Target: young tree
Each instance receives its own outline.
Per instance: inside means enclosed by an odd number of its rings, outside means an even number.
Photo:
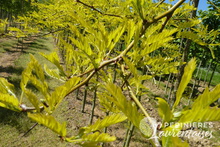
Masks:
[[[23,17],[19,18],[27,29],[22,35],[30,34],[31,30],[28,31],[28,28],[38,28],[41,35],[53,34],[57,39],[57,45],[59,48],[59,52],[54,52],[48,55],[41,54],[48,60],[56,66],[56,69],[50,69],[44,64],[44,70],[35,58],[31,55],[31,60],[26,69],[23,71],[20,85],[22,91],[20,96],[15,95],[12,84],[8,83],[6,79],[0,78],[0,106],[16,111],[28,113],[28,117],[37,122],[49,128],[59,135],[63,140],[84,146],[96,146],[101,142],[107,142],[114,141],[116,138],[103,131],[103,128],[127,120],[140,131],[144,137],[149,139],[154,146],[175,146],[187,146],[186,142],[182,143],[181,139],[170,135],[159,138],[152,133],[158,128],[156,124],[139,100],[144,93],[145,86],[143,82],[158,75],[173,73],[177,73],[177,66],[179,66],[181,61],[174,62],[174,58],[179,56],[178,51],[179,45],[172,42],[176,39],[186,38],[201,45],[209,45],[201,40],[211,34],[202,33],[197,27],[201,21],[196,18],[186,18],[191,21],[178,21],[195,8],[183,2],[186,0],[180,0],[173,6],[163,2],[156,3],[149,0],[110,0],[106,1],[100,0],[78,0],[74,1],[68,0],[52,0],[47,3],[33,3],[38,9]],[[76,90],[85,85],[87,86],[94,85],[101,105],[103,106],[103,111],[108,112],[107,116],[91,125],[80,128],[79,133],[68,137],[66,129],[66,123],[59,123],[52,115],[59,105],[65,98]],[[172,108],[163,98],[158,98],[158,110],[159,114],[163,120],[161,130],[165,132],[172,130],[176,132],[182,130],[181,126],[177,127],[175,125],[165,126],[165,122],[171,122],[188,123],[200,121],[211,121],[220,119],[220,110],[217,108],[215,115],[209,107],[209,103],[217,99],[219,86],[213,91],[209,93],[208,88],[203,95],[199,97],[192,106],[192,109],[185,109],[179,113],[177,108],[180,102],[183,92],[191,77],[196,65],[195,59],[192,59],[186,67],[176,95],[176,100]],[[44,71],[49,75],[63,82],[63,84],[51,91],[45,79]],[[26,86],[31,82],[38,90],[41,94],[40,98],[30,89]],[[28,99],[33,107],[27,107],[27,104],[22,103],[24,98]],[[159,51],[153,57],[149,54],[155,51]],[[150,71],[151,75],[146,75],[146,68]],[[188,28],[192,29],[196,32],[188,31]],[[211,99],[205,101],[206,96]],[[61,64],[61,58],[64,63],[64,65]]]

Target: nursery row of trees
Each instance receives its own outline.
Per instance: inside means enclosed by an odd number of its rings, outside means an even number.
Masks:
[[[0,3],[0,19],[5,19],[12,20],[13,18],[26,13],[27,11],[31,10],[31,0],[1,0]]]
[[[191,46],[191,56],[197,57],[202,63],[201,67],[208,67],[208,64],[213,63],[212,66],[212,67],[215,72],[216,69],[219,73],[219,56],[220,58],[219,46],[215,46],[213,49],[213,53],[215,56],[214,60],[212,57],[212,54],[209,53],[206,48],[200,46],[196,46],[196,44],[195,44]],[[209,32],[211,32],[213,30],[218,30],[219,32],[219,28],[218,24],[220,23],[219,15],[218,14],[219,10],[220,2],[219,0],[213,0],[210,4],[207,11],[200,11],[199,13],[199,17],[203,18],[202,23],[208,27]],[[215,43],[219,43],[220,42],[220,38],[218,34],[217,36],[216,34]]]
[[[63,140],[84,146],[97,146],[104,142],[110,142],[116,140],[115,136],[109,135],[106,128],[114,124],[128,121],[130,125],[126,134],[124,146],[128,146],[134,129],[137,128],[142,134],[147,139],[155,146],[188,146],[187,141],[183,142],[180,138],[170,135],[159,138],[153,136],[154,130],[167,132],[172,131],[178,133],[183,127],[173,125],[167,126],[163,124],[172,122],[181,123],[190,123],[195,122],[220,121],[220,109],[216,107],[214,109],[209,106],[220,97],[220,87],[218,84],[212,92],[208,88],[188,107],[183,109],[180,104],[183,92],[189,82],[196,67],[196,58],[190,59],[189,53],[194,54],[199,52],[198,49],[202,49],[204,53],[211,53],[212,56],[206,57],[209,59],[216,57],[219,41],[219,29],[205,26],[213,19],[208,17],[203,19],[196,18],[196,10],[199,0],[194,0],[189,3],[184,3],[186,0],[180,0],[173,5],[165,3],[163,0],[159,2],[154,2],[150,0],[78,0],[74,1],[70,0],[52,0],[44,2],[28,2],[36,8],[13,21],[20,22],[22,27],[18,28],[14,27],[8,27],[9,35],[17,37],[53,35],[56,43],[59,50],[48,55],[41,53],[47,60],[54,64],[56,68],[50,70],[46,64],[42,67],[32,55],[31,60],[27,67],[23,72],[20,84],[21,91],[21,95],[16,95],[12,84],[3,78],[0,78],[0,106],[15,111],[26,113],[29,118],[49,128],[59,135]],[[90,125],[80,128],[78,134],[67,134],[67,130],[66,123],[59,123],[53,113],[64,99],[64,98],[83,87],[86,95],[89,89],[93,91],[94,95],[93,106],[91,112]],[[166,75],[171,73],[176,74],[180,73],[175,89],[175,94],[173,98],[168,100],[161,98],[157,98],[158,106],[158,111],[162,124],[160,130],[156,126],[154,121],[141,102],[147,88],[144,82],[147,80],[153,79],[157,76]],[[102,111],[106,113],[105,117],[93,122],[94,109],[97,104],[96,99],[99,99],[99,105],[103,107]],[[50,91],[50,85],[45,78],[45,73],[50,76],[60,81],[62,85]],[[39,98],[33,90],[27,88],[29,84],[33,84],[41,95]],[[218,1],[214,1],[213,11],[217,13],[215,17],[219,16]],[[85,95],[83,102],[82,111],[84,110],[86,99]],[[23,99],[28,99],[30,103],[23,104]],[[207,16],[205,12],[201,14]]]

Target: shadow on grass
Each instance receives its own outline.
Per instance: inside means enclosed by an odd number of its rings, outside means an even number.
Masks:
[[[29,44],[29,50],[33,50],[31,49],[38,50],[49,50],[48,46],[44,44],[48,44],[47,43],[49,39],[47,38],[40,38],[30,43]]]
[[[14,85],[16,91],[19,91],[20,89],[20,84],[21,78],[19,77],[22,73],[24,69],[23,67],[12,67],[14,66],[4,67],[0,66],[0,73],[3,72],[5,72],[13,76],[10,76],[7,78],[10,83]],[[28,88],[32,90],[37,90],[33,84],[28,84],[27,87]],[[12,75],[14,74],[18,75],[16,76]]]
[[[21,91],[20,85],[21,79],[19,78],[15,78],[9,77],[8,80],[12,85],[13,83],[16,92]],[[38,91],[38,90],[32,83],[28,83],[26,87],[27,88],[33,91],[34,92]]]
[[[12,74],[21,75],[21,74],[24,69],[23,67],[12,67],[14,66],[4,67],[0,66],[0,74],[2,72],[6,72],[10,74]]]
[[[25,53],[30,53],[32,49],[33,50],[35,51],[37,50],[41,51],[42,50],[46,50],[48,51],[49,49],[47,45],[44,44],[47,44],[49,42],[49,38],[43,37],[45,38],[38,38],[32,41],[28,42],[20,42],[16,44],[8,44],[7,46],[5,45],[3,49],[3,51],[9,52],[11,53],[23,51],[21,52]],[[11,50],[11,48],[17,49],[19,50]]]
[[[19,52],[21,51],[12,50],[8,48],[4,48],[4,51],[7,52],[14,53]]]
[[[31,121],[28,118],[26,113],[22,113],[16,112],[0,107],[0,125],[10,125],[12,127],[16,128],[20,133],[24,133],[25,132],[29,129],[31,125]]]

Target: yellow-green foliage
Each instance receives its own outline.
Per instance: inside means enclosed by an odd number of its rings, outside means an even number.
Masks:
[[[28,117],[37,122],[40,124],[41,124],[47,127],[61,136],[64,137],[66,136],[66,123],[61,124],[57,122],[53,116],[41,114],[34,114],[28,113]]]
[[[196,67],[196,62],[194,57],[193,59],[191,59],[189,63],[188,63],[184,69],[184,73],[181,80],[180,84],[176,93],[176,100],[173,107],[174,108],[179,104],[180,100],[185,89],[190,80],[191,80],[192,76],[193,73]]]
[[[143,81],[150,79],[157,75],[162,75],[172,73],[177,73],[177,66],[184,64],[180,61],[179,44],[172,42],[181,38],[191,39],[194,42],[209,47],[214,46],[212,38],[219,34],[219,32],[207,32],[207,28],[203,26],[197,18],[191,19],[188,21],[177,21],[183,17],[188,19],[191,11],[194,8],[188,4],[183,4],[184,0],[179,0],[176,5],[172,6],[166,3],[156,3],[149,0],[82,0],[52,0],[47,3],[31,3],[36,7],[36,11],[31,12],[25,16],[19,17],[16,21],[22,22],[23,30],[16,28],[10,28],[10,34],[18,37],[22,37],[34,34],[39,36],[39,29],[41,33],[52,34],[57,41],[57,50],[47,55],[43,53],[40,54],[53,64],[55,68],[51,69],[44,65],[44,69],[32,55],[31,60],[26,69],[23,71],[20,86],[22,91],[20,96],[15,95],[13,91],[13,86],[4,79],[0,78],[0,106],[16,111],[28,111],[28,117],[52,130],[61,136],[64,140],[78,144],[82,146],[98,146],[100,142],[108,142],[113,141],[117,138],[101,131],[103,128],[123,121],[128,120],[139,129],[145,129],[144,136],[150,138],[154,123],[150,118],[148,113],[137,97],[143,94],[143,89],[148,89],[143,85]],[[66,123],[60,124],[52,115],[64,98],[84,85],[97,85],[99,101],[105,112],[110,112],[110,115],[96,121],[93,125],[82,127],[77,135],[70,137],[66,137]],[[186,66],[184,75],[176,94],[176,100],[172,108],[169,107],[169,103],[158,97],[159,106],[158,110],[163,122],[177,121],[184,122],[219,120],[219,108],[210,108],[209,104],[215,101],[219,95],[219,86],[214,90],[210,92],[206,90],[203,95],[199,96],[190,109],[182,111],[177,118],[175,109],[179,104],[184,90],[191,78],[196,65],[193,58]],[[162,137],[162,146],[187,146],[187,143],[181,143],[181,139],[172,136]],[[63,81],[62,85],[51,90],[48,83],[45,79],[45,75],[44,70],[49,76]],[[33,106],[32,108],[21,106],[24,98],[27,98]],[[31,83],[41,93],[39,98],[36,93],[27,87]],[[142,72],[147,68],[152,75],[146,75]],[[159,139],[151,139],[154,145],[158,145]],[[148,118],[148,123],[143,122],[144,117]],[[164,129],[165,130],[173,129],[173,125]],[[95,75],[100,76],[97,82]],[[177,131],[182,128],[176,128]],[[20,97],[20,101],[16,98]]]
[[[21,108],[18,106],[20,105],[18,100],[15,94],[14,93],[14,85],[10,84],[6,79],[2,78],[0,78],[0,96],[1,94],[0,102],[0,106],[5,108],[10,109],[14,111],[21,111]]]

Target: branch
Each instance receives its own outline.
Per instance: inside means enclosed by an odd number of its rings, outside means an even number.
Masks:
[[[166,17],[166,19],[164,23],[162,25],[161,30],[160,28],[159,32],[162,32],[166,25],[170,19],[170,17],[171,19],[174,12],[176,9],[177,8],[182,4],[180,0],[176,5],[176,8],[175,6],[173,10],[172,7],[170,10],[172,11],[168,12],[167,10],[166,14],[167,12]],[[158,6],[164,2],[166,0],[162,0],[158,3],[157,7]]]
[[[157,7],[163,3],[164,3],[165,0],[161,0],[156,6]]]
[[[126,55],[132,48],[134,45],[135,41],[133,40],[124,51],[121,52],[120,55],[116,56],[115,58],[105,61],[102,62],[98,68],[95,68],[84,73],[90,73],[90,75],[80,83],[74,87],[70,91],[66,96],[67,96],[73,92],[75,90],[79,88],[89,82],[89,81],[99,70],[108,65],[114,63],[116,64],[118,61],[122,60],[122,57]],[[171,9],[161,15],[157,17],[151,21],[144,20],[143,23],[143,28],[140,34],[140,36],[144,35],[147,28],[152,24],[163,18],[173,14],[173,12],[186,0],[179,0]],[[86,6],[92,8],[93,10],[93,6],[87,6],[87,4],[85,4]],[[76,2],[83,3],[79,0],[76,0]]]
[[[189,19],[187,18],[175,18],[172,20],[184,20],[189,21]]]
[[[132,99],[136,104],[138,107],[139,108],[140,108],[143,113],[144,113],[145,117],[149,123],[150,126],[153,131],[155,127],[155,125],[154,127],[155,123],[152,119],[148,113],[142,105],[132,90],[132,89],[128,81],[123,77],[124,80],[129,91],[130,95]],[[158,138],[155,137],[154,139],[154,137],[150,139],[152,141],[153,145],[157,147],[161,147],[161,145],[158,139]]]
[[[165,17],[167,17],[171,15],[172,17],[172,15],[177,8],[182,5],[185,1],[186,0],[179,0],[177,3],[166,12],[155,18],[150,22],[152,23],[157,22],[159,20]]]
[[[95,69],[91,69],[87,71],[78,75],[77,76],[77,77],[81,77],[93,71]],[[72,78],[74,75],[69,76]]]
[[[21,108],[23,112],[27,112],[36,110],[36,108],[34,107],[28,107],[24,104],[21,104],[20,107]],[[41,112],[44,108],[42,105],[40,108]]]
[[[165,21],[162,25],[161,29],[158,31],[161,33],[170,19],[172,16],[172,14],[171,14],[167,16]]]
[[[116,17],[123,18],[121,16],[113,14],[106,14],[100,11],[93,6],[91,6],[79,0],[76,0],[76,2],[80,3],[85,6],[92,9],[93,10],[103,15],[111,16]]]
[[[67,96],[75,90],[86,84],[93,76],[94,75],[101,69],[106,66],[112,63],[115,63],[115,65],[118,61],[122,60],[122,57],[127,54],[128,51],[132,48],[134,44],[134,39],[130,44],[121,54],[114,58],[106,61],[103,61],[98,68],[94,68],[94,69],[87,72],[85,73],[91,72],[89,76],[83,81],[74,87],[73,88],[66,96]]]

